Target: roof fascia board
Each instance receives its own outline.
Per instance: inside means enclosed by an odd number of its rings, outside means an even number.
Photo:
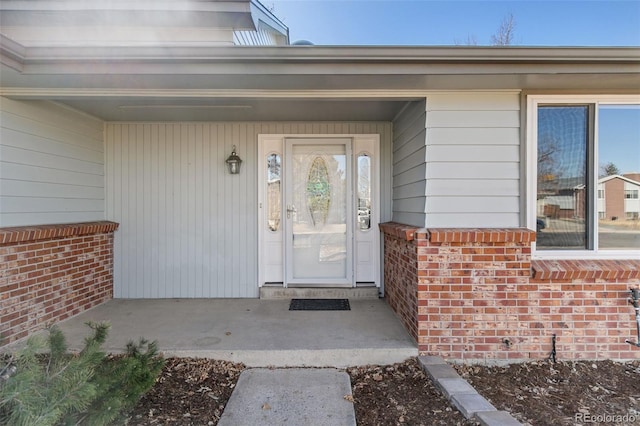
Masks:
[[[250,9],[251,7],[251,15],[253,19],[256,30],[259,29],[259,22],[262,22],[281,34],[286,37],[288,42],[289,31],[288,27],[281,21],[270,11],[263,5],[259,1],[255,0],[251,0]]]
[[[360,100],[381,99],[413,101],[423,99],[435,94],[478,93],[493,93],[520,94],[522,90],[504,89],[478,90],[356,90],[185,90],[161,89],[157,90],[149,89],[86,89],[22,88],[14,88],[0,87],[0,96],[16,99],[47,99],[52,98],[59,99],[106,98],[161,98],[165,99],[176,98],[223,98],[276,99],[325,99],[330,100],[341,99]]]
[[[0,25],[7,28],[16,27],[54,27],[65,28],[71,23],[81,23],[85,26],[112,28],[140,25],[146,27],[182,26],[245,29],[254,29],[254,24],[250,12],[246,11],[240,12],[217,12],[190,10],[181,11],[153,10],[103,10],[99,11],[87,10],[77,11],[39,11],[31,13],[10,11],[3,11],[0,17]]]
[[[568,64],[524,64],[422,63],[409,64],[395,63],[366,63],[360,64],[334,63],[289,63],[227,62],[210,59],[190,60],[177,63],[165,60],[127,61],[104,61],[90,58],[86,60],[23,61],[21,73],[25,75],[45,75],[49,74],[68,75],[201,75],[222,75],[237,76],[270,75],[279,76],[290,75],[311,76],[334,75],[384,76],[439,75],[459,76],[544,75],[585,75],[597,77],[614,76],[640,77],[640,64],[603,63],[589,64],[584,63]]]
[[[25,47],[11,39],[1,34],[0,35],[0,63],[5,65],[20,72],[23,71],[26,51]]]
[[[282,99],[302,98],[331,99],[347,98],[354,99],[386,98],[393,99],[413,99],[422,98],[434,93],[454,93],[458,91],[390,90],[185,90],[163,89],[97,89],[31,88],[22,87],[16,88],[0,87],[0,96],[25,99],[33,99],[52,98],[61,99],[103,97],[111,97],[124,98],[128,97],[169,98],[259,98]],[[479,90],[475,92],[490,92],[519,93],[519,90]]]
[[[284,63],[293,62],[356,63],[360,62],[381,63],[489,63],[515,63],[519,64],[542,63],[625,63],[640,64],[640,48],[537,48],[523,47],[519,48],[401,47],[342,47],[290,46],[233,47],[223,46],[173,46],[151,47],[132,46],[106,47],[30,47],[25,50],[25,60],[90,59],[106,61],[128,59],[152,59],[178,62],[187,59],[198,58],[231,62],[269,62]]]
[[[221,1],[201,0],[193,1],[157,0],[111,0],[107,1],[101,0],[97,1],[83,0],[3,0],[0,4],[0,11],[22,11],[26,12],[43,11],[58,11],[103,10],[150,10],[173,11],[200,11],[223,12],[250,12],[250,0],[233,0]]]

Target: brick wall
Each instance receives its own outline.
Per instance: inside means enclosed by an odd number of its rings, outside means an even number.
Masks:
[[[479,361],[540,359],[548,357],[552,349],[552,335],[556,335],[557,359],[625,359],[640,358],[640,350],[623,342],[637,337],[633,307],[627,302],[630,287],[640,287],[640,260],[599,261],[531,261],[531,244],[535,239],[535,232],[525,229],[417,229],[394,223],[381,224],[385,245],[385,292],[388,299],[397,299],[400,293],[415,300],[401,303],[395,300],[388,302],[416,339],[421,353],[439,355],[458,360],[475,360]],[[414,327],[412,318],[411,306],[418,306]]]
[[[9,344],[51,324],[75,315],[112,298],[113,292],[113,234],[119,225],[110,221],[73,224],[0,228],[0,327],[1,345]]]
[[[385,239],[385,262],[384,266],[385,286],[385,298],[387,302],[396,313],[410,335],[417,341],[418,337],[418,309],[417,286],[414,284],[418,282],[418,253],[416,245],[406,243],[408,239],[417,243],[425,238],[423,236],[418,240],[414,239],[415,229],[399,227],[387,228],[390,237]]]

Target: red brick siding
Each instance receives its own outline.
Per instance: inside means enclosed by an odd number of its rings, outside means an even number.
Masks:
[[[628,338],[635,338],[636,332],[633,309],[627,301],[630,288],[640,285],[640,260],[603,261],[531,261],[531,244],[535,239],[535,232],[524,229],[416,229],[412,234],[407,226],[396,224],[383,224],[381,228],[385,236],[385,293],[391,292],[397,298],[397,282],[405,283],[404,297],[415,295],[418,307],[417,320],[419,351],[424,354],[436,354],[458,360],[517,360],[546,358],[551,351],[553,333],[557,336],[556,350],[559,359],[627,359],[640,357],[640,351],[623,341]],[[405,308],[415,305],[410,301],[400,302],[389,303],[406,324],[412,313]],[[414,272],[411,262],[401,265],[405,261],[394,254],[403,251],[417,251],[418,263]],[[387,252],[389,247],[393,248],[393,255]]]
[[[636,260],[548,260],[542,261],[533,261],[531,282],[556,293],[561,303],[551,307],[547,316],[554,327],[558,330],[558,351],[573,347],[577,358],[593,359],[598,358],[626,359],[640,357],[640,351],[634,349],[623,341],[637,335],[632,306],[628,302],[630,288],[640,286],[640,262]]]
[[[111,222],[92,222],[87,223],[30,227],[0,228],[0,333],[2,346],[11,343],[49,325],[77,314],[112,298],[113,292],[113,233],[119,225]]]

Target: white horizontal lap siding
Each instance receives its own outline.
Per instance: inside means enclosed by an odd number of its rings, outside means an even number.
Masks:
[[[427,155],[426,222],[428,227],[518,227],[520,220],[520,94],[516,92],[468,92],[464,93],[440,93],[427,96]]]
[[[260,29],[256,31],[237,30],[233,32],[234,45],[257,46],[273,46],[278,45],[278,41],[274,33],[264,29]]]
[[[381,134],[382,153],[390,153],[391,139],[391,123],[288,123],[236,122],[232,123],[109,123],[106,130],[107,218],[121,224],[115,240],[114,292],[116,298],[171,298],[258,297],[257,224],[257,140],[259,134]],[[234,144],[243,162],[240,175],[228,175],[225,162]],[[382,154],[383,177],[389,179],[390,162]],[[383,184],[382,205],[389,205],[390,187]],[[384,209],[381,220],[390,220],[390,211]]]
[[[0,226],[19,226],[104,220],[104,128],[101,120],[51,102],[39,101],[22,101],[0,98]]]
[[[636,198],[624,198],[624,213],[636,213],[640,212],[640,199]],[[624,184],[624,191],[636,191],[640,190],[640,186],[635,184],[630,183],[625,181]]]
[[[426,152],[425,142],[426,134],[426,110],[424,101],[415,101],[409,103],[393,121],[394,128],[393,143],[393,221],[421,227],[425,226],[426,178],[425,168]]]

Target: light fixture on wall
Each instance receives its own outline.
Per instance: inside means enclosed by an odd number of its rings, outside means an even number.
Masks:
[[[228,168],[230,174],[239,174],[240,170],[240,166],[242,162],[241,158],[236,154],[236,147],[234,144],[231,155],[228,157],[226,161]]]

